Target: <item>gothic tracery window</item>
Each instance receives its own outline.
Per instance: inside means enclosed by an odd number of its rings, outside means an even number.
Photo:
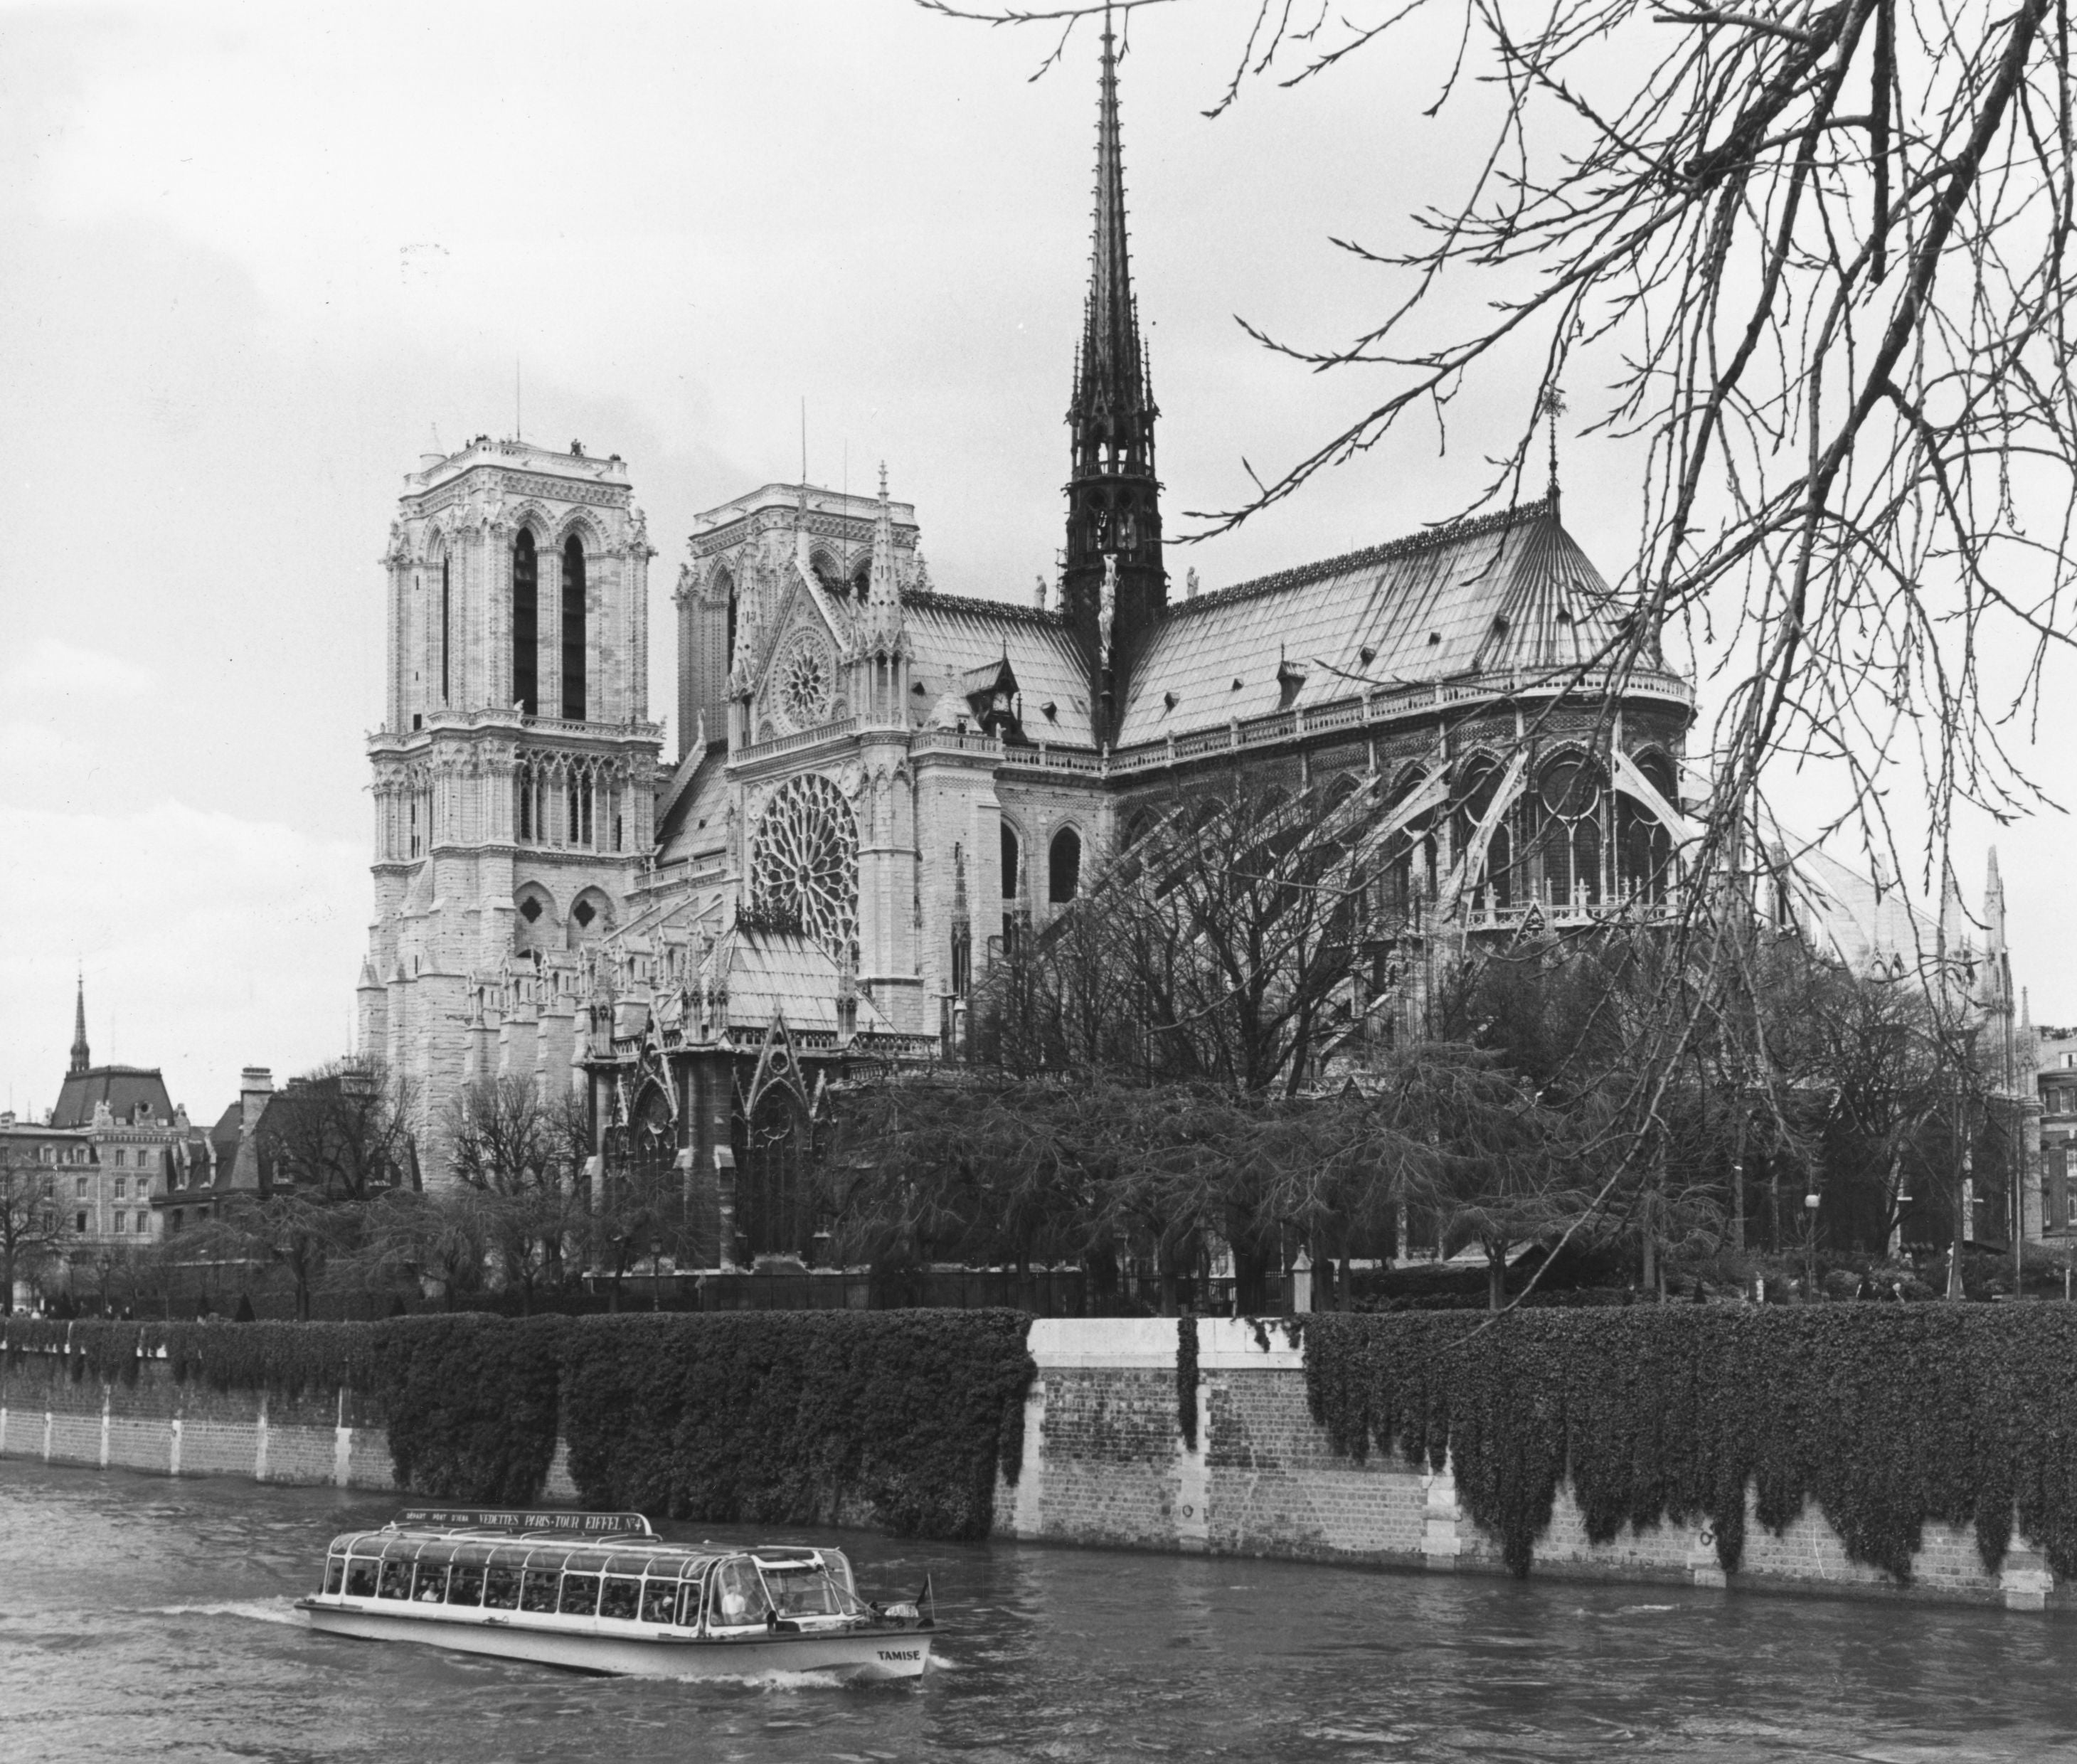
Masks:
[[[1597,904],[1600,898],[1600,834],[1599,812],[1602,796],[1600,767],[1582,753],[1567,752],[1550,761],[1540,775],[1534,801],[1538,820],[1537,850],[1542,868],[1544,899],[1555,909]]]
[[[814,773],[790,778],[775,792],[760,818],[754,838],[751,867],[754,910],[780,922],[793,922],[833,953],[842,954],[855,943],[857,931],[858,839],[855,818],[841,792],[830,780]]]

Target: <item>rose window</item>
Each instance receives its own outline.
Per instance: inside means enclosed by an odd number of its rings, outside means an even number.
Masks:
[[[809,728],[825,720],[829,713],[833,687],[832,669],[823,647],[811,636],[804,636],[794,644],[782,663],[778,684],[779,700],[786,717],[797,728]]]
[[[855,819],[839,789],[819,775],[808,774],[789,780],[774,793],[756,825],[751,863],[753,906],[759,916],[773,922],[795,924],[832,953],[841,953],[855,942],[859,844]]]

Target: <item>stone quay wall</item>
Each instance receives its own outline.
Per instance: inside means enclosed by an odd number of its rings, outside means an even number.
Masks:
[[[1038,1371],[1026,1404],[1024,1453],[1018,1482],[997,1486],[996,1534],[1025,1541],[1297,1558],[1441,1572],[1505,1573],[1500,1546],[1461,1511],[1451,1471],[1431,1473],[1375,1454],[1363,1464],[1334,1451],[1308,1408],[1302,1352],[1274,1321],[1199,1320],[1197,1448],[1186,1446],[1180,1424],[1174,1320],[1036,1320],[1029,1342]],[[2000,1574],[1983,1571],[1971,1529],[1928,1526],[1908,1587],[1847,1557],[1842,1541],[1813,1507],[1777,1537],[1758,1522],[1750,1493],[1742,1568],[1726,1577],[1706,1529],[1667,1526],[1622,1532],[1609,1544],[1592,1544],[1570,1492],[1561,1489],[1549,1529],[1536,1546],[1533,1576],[1978,1603],[2029,1611],[2077,1604],[2024,1538],[2015,1536]]]
[[[1196,1447],[1186,1445],[1179,1424],[1176,1321],[1043,1319],[1032,1323],[1029,1345],[1038,1369],[1027,1401],[1018,1480],[998,1479],[994,1521],[997,1537],[1036,1542],[1303,1559],[1425,1571],[1505,1574],[1499,1546],[1460,1510],[1453,1477],[1374,1455],[1363,1464],[1334,1452],[1308,1408],[1302,1355],[1274,1321],[1199,1321]],[[0,1381],[0,1458],[397,1493],[385,1429],[348,1392],[293,1401],[174,1383],[162,1363],[146,1362],[135,1385],[100,1386],[35,1375]],[[2077,1606],[2077,1595],[2050,1574],[2039,1553],[2017,1535],[1999,1574],[1984,1572],[1969,1528],[1928,1527],[1908,1587],[1847,1558],[1842,1541],[1813,1508],[1777,1538],[1749,1510],[1742,1569],[1727,1578],[1706,1529],[1662,1525],[1593,1544],[1568,1493],[1561,1491],[1550,1526],[1535,1547],[1536,1578],[1590,1579],[1972,1603],[2026,1611]],[[574,1501],[565,1444],[558,1447],[543,1499]]]
[[[146,1361],[135,1384],[101,1385],[35,1375],[0,1380],[0,1458],[174,1475],[224,1475],[257,1481],[397,1492],[386,1428],[351,1393],[306,1394],[294,1403],[243,1390],[220,1391],[173,1382],[162,1363]],[[565,1449],[559,1445],[543,1497],[550,1501],[574,1501]]]

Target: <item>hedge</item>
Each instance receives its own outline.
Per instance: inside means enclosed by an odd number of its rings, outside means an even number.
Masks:
[[[143,1357],[164,1356],[175,1380],[284,1396],[345,1387],[368,1397],[385,1421],[398,1485],[443,1499],[516,1505],[539,1498],[560,1433],[571,1440],[570,1468],[585,1504],[714,1522],[821,1523],[860,1506],[897,1533],[975,1538],[989,1530],[997,1465],[1014,1480],[1022,1462],[1023,1397],[1035,1370],[1024,1346],[1030,1318],[1014,1311],[922,1310],[510,1319],[472,1313],[364,1323],[147,1324],[9,1319],[6,1324],[8,1376],[135,1383]]]
[[[997,1467],[1014,1482],[1022,1459],[1023,1396],[1035,1370],[1024,1346],[1030,1318],[1007,1310],[917,1310],[867,1313],[778,1313],[588,1318],[570,1323],[564,1350],[564,1412],[571,1474],[585,1504],[716,1522],[828,1524],[851,1504],[864,1504],[877,1523],[897,1534],[977,1538],[989,1530]]]
[[[1707,1521],[1725,1571],[1741,1566],[1749,1487],[1759,1521],[1778,1535],[1813,1500],[1854,1558],[1908,1582],[1925,1523],[1971,1524],[1986,1571],[1998,1569],[2017,1524],[2058,1576],[2077,1575],[2077,1307],[1839,1304],[1813,1308],[1638,1307],[1618,1310],[1515,1313],[1485,1325],[1451,1313],[1312,1317],[1304,1331],[1309,1402],[1335,1448],[1361,1459],[1375,1448],[1438,1470],[1452,1458],[1459,1496],[1473,1521],[1500,1539],[1508,1566],[1525,1575],[1561,1485],[1569,1483],[1591,1540],[1606,1543],[1623,1527]]]

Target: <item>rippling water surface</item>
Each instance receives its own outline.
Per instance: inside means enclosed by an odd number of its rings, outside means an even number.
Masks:
[[[0,1758],[42,1764],[144,1759],[478,1761],[1090,1759],[1434,1760],[2077,1759],[2077,1620],[1990,1611],[1344,1571],[1294,1564],[996,1546],[913,1546],[857,1533],[844,1537],[868,1591],[913,1588],[927,1570],[937,1578],[945,1663],[917,1687],[837,1687],[801,1680],[730,1684],[605,1679],[309,1633],[293,1609],[335,1529],[386,1519],[396,1504],[314,1491],[0,1463]]]

